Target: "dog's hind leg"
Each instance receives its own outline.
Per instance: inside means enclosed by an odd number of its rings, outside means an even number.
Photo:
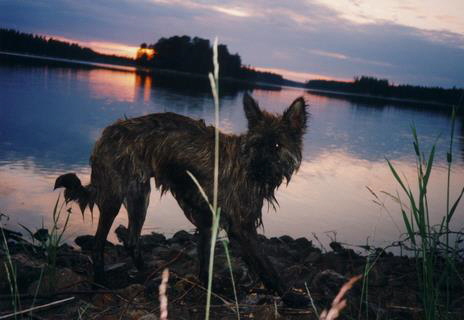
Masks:
[[[118,213],[122,203],[123,202],[116,197],[108,197],[99,205],[100,215],[98,223],[97,231],[95,237],[95,241],[93,253],[94,275],[94,282],[102,284],[105,282],[104,271],[104,249],[107,236],[116,216]]]
[[[149,204],[150,189],[150,180],[145,182],[134,182],[129,185],[124,203],[127,209],[129,221],[128,226],[129,231],[128,248],[134,262],[135,266],[139,269],[143,268],[143,260],[140,248],[140,238],[141,232],[146,216],[147,209]]]
[[[208,271],[210,251],[211,241],[211,228],[198,228],[199,233],[199,237],[197,245],[197,249],[199,261],[199,279],[206,288],[208,281]]]

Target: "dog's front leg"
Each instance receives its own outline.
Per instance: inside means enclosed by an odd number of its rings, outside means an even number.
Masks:
[[[273,265],[267,256],[259,246],[257,234],[256,230],[245,230],[236,228],[228,233],[232,240],[238,242],[242,253],[242,257],[245,261],[251,270],[259,276],[266,287],[270,290],[277,293],[279,295],[283,295],[285,291],[285,288],[280,277],[276,271]]]

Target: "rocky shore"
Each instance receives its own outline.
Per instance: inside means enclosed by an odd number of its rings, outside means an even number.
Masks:
[[[206,292],[197,278],[198,268],[196,249],[197,236],[181,230],[169,239],[158,233],[143,235],[141,240],[146,267],[143,271],[136,270],[123,245],[107,243],[105,259],[108,287],[100,287],[92,282],[91,249],[93,245],[93,235],[80,236],[75,239],[75,247],[65,244],[56,249],[55,266],[49,264],[51,252],[40,243],[48,234],[43,228],[34,235],[34,241],[27,240],[18,233],[3,228],[8,245],[8,251],[3,244],[0,249],[0,318],[15,311],[23,310],[32,307],[56,303],[23,315],[26,319],[159,319],[159,287],[163,270],[169,268],[169,278],[167,290],[169,319],[204,319]],[[422,319],[415,260],[407,257],[395,256],[380,249],[371,248],[364,253],[358,253],[335,242],[330,243],[331,251],[323,251],[306,238],[293,239],[289,236],[268,238],[261,236],[260,240],[262,249],[270,258],[284,280],[295,292],[307,297],[309,292],[318,313],[328,307],[342,285],[351,277],[360,274],[365,275],[347,295],[348,305],[340,318],[383,319]],[[318,319],[313,306],[298,309],[286,307],[280,298],[266,291],[255,275],[251,273],[240,257],[239,249],[230,245],[232,271],[234,275],[241,319]],[[211,319],[237,319],[235,299],[226,254],[222,244],[218,243],[216,248]],[[450,289],[455,291],[451,302],[452,318],[464,315],[462,285],[458,281]],[[127,231],[122,225],[115,229],[119,239],[124,244]],[[12,283],[12,274],[9,266],[13,266],[16,280]],[[464,270],[461,263],[458,268]]]

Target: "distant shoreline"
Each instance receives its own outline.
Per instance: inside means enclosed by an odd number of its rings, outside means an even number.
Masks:
[[[371,95],[370,94],[354,93],[339,91],[335,91],[318,89],[304,88],[308,92],[318,93],[329,97],[335,95],[340,96],[355,97],[369,99],[374,99],[384,101],[388,101],[405,103],[418,104],[424,104],[432,106],[436,106],[452,108],[453,107],[449,104],[442,103],[434,101],[430,101],[413,99],[409,99],[390,97]]]
[[[380,101],[386,101],[415,104],[424,104],[430,106],[446,107],[451,109],[451,105],[434,101],[430,101],[413,99],[408,99],[389,97],[358,93],[317,89],[308,88],[303,85],[278,85],[274,83],[260,82],[252,82],[235,78],[225,77],[224,80],[242,82],[273,87],[286,87],[290,88],[301,89],[309,93],[312,93],[330,97],[337,96],[351,97],[367,99],[372,99]],[[0,51],[0,56],[9,56],[27,59],[50,61],[58,62],[75,65],[89,66],[104,69],[129,72],[143,72],[150,73],[156,71],[134,66],[128,66],[116,64],[102,63],[80,60],[62,58],[20,53],[5,51]],[[182,72],[174,70],[162,69],[158,69],[159,72],[206,78],[205,75]]]

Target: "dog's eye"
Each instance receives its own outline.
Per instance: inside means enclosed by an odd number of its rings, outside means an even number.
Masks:
[[[274,149],[279,149],[280,148],[280,144],[278,143],[276,143],[274,147],[276,148]]]

